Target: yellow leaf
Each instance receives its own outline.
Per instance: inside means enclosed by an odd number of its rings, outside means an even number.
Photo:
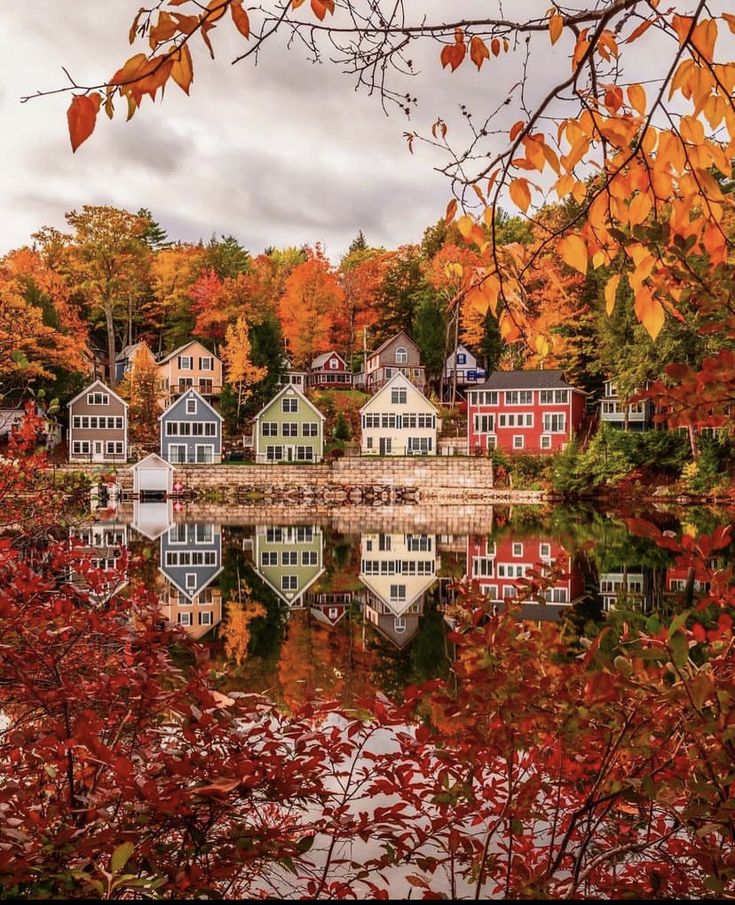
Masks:
[[[608,316],[612,315],[615,305],[618,286],[621,278],[619,274],[615,274],[609,279],[604,292],[606,304],[606,311]]]
[[[539,335],[536,339],[535,343],[536,351],[541,358],[546,358],[549,354],[551,350],[551,346],[548,339],[544,335]]]
[[[465,214],[456,222],[460,233],[465,240],[469,239],[474,225],[474,221],[470,216]]]
[[[519,178],[512,181],[509,187],[509,193],[511,198],[518,207],[526,213],[531,203],[531,196],[528,181],[524,178]]]
[[[559,241],[558,248],[559,254],[567,265],[584,275],[586,275],[588,267],[588,255],[586,243],[578,234],[570,234]]]
[[[645,222],[652,209],[653,204],[649,193],[638,193],[630,204],[629,209],[630,226],[635,226]]]
[[[549,32],[552,45],[556,43],[561,35],[564,24],[564,18],[555,11],[550,17],[549,22]]]
[[[628,87],[628,96],[631,106],[641,115],[645,114],[647,107],[647,98],[645,90],[640,84],[634,84]]]

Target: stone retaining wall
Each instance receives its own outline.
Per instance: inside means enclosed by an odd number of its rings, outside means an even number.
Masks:
[[[493,465],[490,459],[473,457],[365,458],[350,457],[316,465],[280,465],[228,464],[204,466],[186,466],[176,469],[175,479],[186,491],[201,496],[215,493],[228,499],[235,499],[239,491],[265,492],[286,489],[309,489],[317,495],[325,489],[358,487],[410,488],[414,498],[423,502],[454,504],[491,502],[487,494],[493,489]],[[110,466],[65,466],[64,470],[84,471],[92,477],[111,472]],[[118,469],[117,479],[124,492],[132,492],[132,468]]]

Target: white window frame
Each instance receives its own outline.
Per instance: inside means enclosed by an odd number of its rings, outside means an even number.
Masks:
[[[194,398],[186,398],[186,414],[197,414],[197,400]]]
[[[402,364],[404,365],[408,363],[408,352],[406,348],[402,346],[396,349],[395,360],[397,364]]]
[[[516,450],[525,449],[525,439],[523,435],[513,435],[513,449]]]

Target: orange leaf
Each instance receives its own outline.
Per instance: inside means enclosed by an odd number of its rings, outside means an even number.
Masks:
[[[628,87],[628,96],[631,106],[641,115],[645,114],[647,107],[647,98],[645,90],[640,84],[634,84]]]
[[[509,136],[511,141],[515,140],[524,127],[526,125],[524,121],[517,121],[513,126],[510,131]]]
[[[193,67],[192,60],[188,45],[184,44],[179,50],[178,54],[172,58],[173,62],[171,73],[173,79],[185,93],[189,94],[189,89],[193,79]]]
[[[443,69],[450,65],[452,71],[455,71],[462,63],[466,54],[466,45],[463,43],[457,43],[450,45],[445,45],[441,52],[440,57]]]
[[[213,23],[219,19],[225,14],[227,7],[225,0],[210,0],[206,8],[209,14],[208,19],[209,23]]]
[[[646,20],[636,27],[627,39],[625,43],[631,43],[640,37],[650,28],[654,21],[650,19]]]
[[[621,276],[618,274],[614,274],[608,281],[604,293],[606,304],[606,311],[608,316],[612,315],[615,305],[618,286],[620,282]]]
[[[646,286],[642,286],[636,292],[634,308],[636,315],[654,341],[655,341],[661,330],[665,321],[665,316],[663,307],[658,299],[654,298],[650,289]]]
[[[581,273],[582,275],[586,275],[588,268],[588,253],[585,241],[578,234],[571,234],[561,239],[558,245],[558,251],[563,260],[567,265]]]
[[[244,38],[248,39],[250,35],[250,26],[248,14],[242,5],[242,0],[233,0],[231,7],[231,13],[233,21],[238,31],[242,34]]]
[[[470,42],[470,57],[472,61],[477,67],[479,71],[486,59],[489,59],[490,53],[484,41],[478,36],[473,36]]]
[[[324,19],[327,12],[334,13],[334,0],[311,0],[311,7],[316,16],[320,19],[320,21]]]
[[[499,39],[493,38],[491,42],[491,48],[493,55],[497,57],[499,55],[501,47]]]
[[[89,95],[79,95],[74,97],[67,112],[68,126],[73,152],[91,135],[95,128],[97,115],[101,104],[101,95],[97,93]]]
[[[146,62],[147,58],[145,53],[139,53],[130,58],[126,62],[111,78],[109,84],[112,85],[124,85],[133,81],[141,68]]]
[[[446,210],[445,219],[447,223],[451,222],[454,218],[457,211],[458,205],[457,199],[452,199],[449,203]]]
[[[524,178],[517,178],[510,183],[509,190],[510,197],[519,208],[525,212],[528,210],[531,202],[531,195],[528,181]]]
[[[507,342],[516,342],[521,336],[521,332],[518,326],[505,311],[500,317],[499,327],[502,338]]]
[[[552,45],[555,45],[561,35],[564,25],[564,20],[562,16],[555,12],[550,16],[549,23],[549,27],[550,37]]]

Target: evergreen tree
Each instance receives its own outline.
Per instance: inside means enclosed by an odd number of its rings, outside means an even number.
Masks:
[[[142,208],[137,211],[137,216],[147,224],[145,229],[142,234],[141,238],[151,249],[156,251],[170,247],[174,244],[168,237],[166,230],[154,219],[150,210],[146,208]]]
[[[498,369],[505,346],[505,344],[500,332],[497,318],[489,310],[486,314],[484,334],[481,347],[481,353],[489,376],[493,371]]]
[[[445,357],[446,325],[445,308],[433,292],[427,291],[418,306],[416,312],[413,338],[421,350],[422,361],[430,378],[437,378],[442,374]]]
[[[347,255],[350,255],[356,252],[362,252],[367,250],[368,245],[362,230],[359,230],[358,234],[352,241],[348,249]]]
[[[203,263],[203,270],[213,270],[220,280],[234,277],[249,270],[251,265],[251,257],[249,253],[233,235],[223,235],[218,239],[213,235],[204,250]]]

